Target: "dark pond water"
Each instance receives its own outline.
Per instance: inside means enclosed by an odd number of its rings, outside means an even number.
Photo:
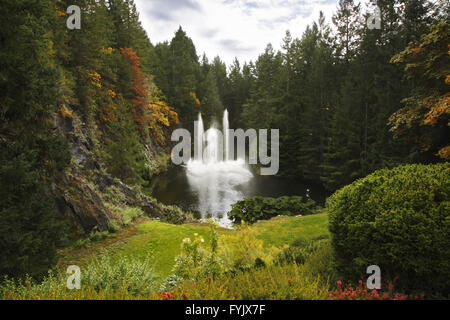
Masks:
[[[182,166],[175,166],[167,172],[153,179],[151,186],[146,191],[165,205],[176,205],[188,211],[199,212],[204,216],[211,215],[220,219],[224,219],[221,224],[225,225],[230,221],[227,221],[226,213],[231,209],[231,205],[237,201],[247,197],[256,196],[276,197],[297,195],[305,197],[310,197],[318,203],[323,204],[325,199],[328,195],[321,186],[294,180],[284,179],[272,176],[262,176],[255,174],[242,183],[228,183],[228,177],[232,176],[228,171],[221,176],[215,177],[215,174],[210,172],[202,172],[196,177],[191,177],[191,171]]]

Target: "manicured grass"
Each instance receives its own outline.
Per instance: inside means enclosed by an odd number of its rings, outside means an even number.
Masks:
[[[258,238],[262,239],[266,245],[270,246],[281,247],[289,244],[298,237],[302,237],[306,239],[310,239],[319,236],[329,234],[328,227],[328,217],[326,213],[297,217],[290,217],[282,216],[274,218],[270,220],[257,222],[254,226],[258,234]]]
[[[180,225],[175,225],[164,223],[157,221],[149,221],[137,226],[138,234],[129,239],[126,244],[121,247],[117,250],[117,255],[123,255],[132,256],[136,258],[141,257],[143,258],[150,253],[154,262],[154,269],[158,276],[165,278],[171,273],[175,258],[180,252],[181,241],[186,238],[193,238],[195,233],[197,233],[204,238],[207,244],[209,241],[209,230],[207,225],[194,225],[190,224]]]
[[[206,224],[191,224],[177,225],[169,224],[153,220],[149,220],[131,227],[134,230],[126,237],[109,246],[103,247],[101,242],[94,245],[97,249],[91,248],[87,249],[87,254],[81,257],[78,249],[71,252],[67,252],[64,260],[65,264],[83,264],[91,257],[99,253],[97,248],[102,248],[101,252],[107,252],[111,254],[113,259],[119,259],[125,256],[144,259],[148,255],[152,256],[154,270],[158,277],[162,280],[171,274],[175,258],[180,252],[181,241],[185,238],[193,238],[196,232],[205,239],[205,247],[209,242],[209,226]],[[291,242],[301,236],[307,239],[328,233],[327,225],[328,219],[326,214],[319,214],[310,216],[296,217],[278,217],[271,220],[258,222],[252,226],[256,230],[258,237],[264,241],[266,246],[273,246],[280,247]],[[238,231],[219,229],[219,234],[229,233]]]

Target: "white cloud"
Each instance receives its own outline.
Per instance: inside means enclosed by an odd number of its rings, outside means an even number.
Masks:
[[[135,0],[143,26],[154,44],[164,41],[170,41],[180,25],[194,41],[199,55],[205,53],[210,58],[218,55],[229,65],[236,56],[241,61],[255,60],[264,49],[268,43],[272,43],[275,48],[279,48],[286,30],[290,30],[294,37],[300,37],[307,25],[318,19],[320,9],[324,12],[329,22],[339,0],[252,0],[248,1],[240,0]]]

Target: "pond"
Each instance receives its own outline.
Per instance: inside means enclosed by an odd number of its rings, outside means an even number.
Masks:
[[[219,130],[217,123],[212,123],[211,127],[205,131],[201,114],[198,115],[198,119],[194,124],[194,139],[195,145],[194,150],[195,156],[184,165],[174,167],[166,173],[153,179],[148,191],[161,202],[168,205],[177,205],[186,211],[199,212],[204,220],[211,216],[222,227],[232,227],[232,223],[226,214],[231,210],[231,205],[245,198],[255,196],[276,197],[297,195],[312,199],[322,205],[327,194],[324,189],[318,185],[297,181],[283,179],[273,176],[263,176],[256,174],[248,164],[248,156],[245,149],[245,142],[242,146],[241,156],[234,157],[232,150],[236,151],[238,147],[234,143],[236,137],[231,134],[229,128],[228,113],[225,109],[222,124],[223,133]]]
[[[323,205],[327,194],[322,186],[295,180],[284,179],[274,176],[261,176],[249,170],[244,164],[234,161],[227,163],[217,163],[206,166],[197,164],[193,162],[184,166],[175,166],[167,172],[154,178],[148,191],[155,198],[167,205],[176,205],[187,211],[200,212],[203,218],[214,217],[218,224],[224,227],[230,227],[232,223],[227,216],[232,204],[247,197],[255,196],[276,197],[297,195],[306,198],[310,198]]]

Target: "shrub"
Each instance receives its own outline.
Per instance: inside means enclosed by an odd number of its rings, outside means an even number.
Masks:
[[[171,275],[163,283],[160,288],[160,292],[167,292],[178,286],[183,280],[192,280],[196,281],[201,278],[208,277],[215,277],[222,273],[222,261],[217,252],[219,237],[217,231],[217,227],[211,220],[210,225],[210,236],[211,238],[209,251],[203,247],[204,239],[196,233],[194,235],[194,239],[186,238],[182,241],[180,255],[175,258],[175,264]]]
[[[332,242],[338,270],[349,280],[357,280],[362,276],[366,277],[366,268],[371,265],[379,265],[384,279],[392,279],[396,276],[400,277],[399,285],[404,289],[413,290],[435,291],[448,294],[450,290],[450,203],[450,163],[433,165],[412,165],[402,166],[389,170],[380,170],[341,189],[327,200],[327,206],[329,213],[329,228],[332,234]]]
[[[323,242],[329,240],[307,240],[303,238],[297,238],[293,243],[278,254],[277,259],[277,263],[289,263],[304,264],[309,257],[321,246]]]
[[[311,198],[304,202],[302,197],[298,196],[286,196],[278,198],[274,198],[257,196],[244,199],[232,205],[232,209],[228,215],[236,223],[240,223],[241,221],[245,221],[251,224],[256,222],[259,220],[267,220],[279,215],[293,216],[300,215],[306,215],[314,213],[315,203]]]
[[[131,207],[126,207],[123,211],[122,221],[124,226],[128,226],[135,220],[140,217],[144,216],[144,212],[139,208]]]
[[[328,240],[324,241],[318,241],[315,250],[309,254],[303,265],[303,269],[305,273],[312,277],[319,277],[323,283],[332,283],[337,281],[337,276],[335,270],[335,265],[331,243],[332,242]]]
[[[272,247],[264,247],[264,241],[257,238],[255,230],[241,221],[241,226],[237,232],[228,234],[222,234],[220,241],[220,248],[219,253],[223,262],[224,270],[226,271],[247,270],[256,266],[261,266],[262,262],[266,265],[271,264],[278,253],[279,249]]]
[[[121,257],[118,259],[113,259],[107,255],[103,255],[98,258],[94,259],[86,268],[82,269],[81,278],[81,286],[85,286],[99,291],[100,289],[112,292],[119,290],[119,288],[125,287],[127,291],[133,294],[149,294],[153,288],[157,279],[154,273],[150,257],[143,259],[134,259],[127,257]]]
[[[88,237],[79,239],[71,246],[74,248],[85,248],[89,247],[92,243],[98,242],[111,237],[115,234],[111,233],[113,231],[104,231],[102,232],[98,231],[97,227],[94,227],[93,231],[90,233]],[[107,228],[111,228],[111,224],[109,224]]]
[[[108,203],[107,202],[107,207],[110,209],[114,219],[116,220],[115,225],[116,226],[108,226],[114,229],[118,227],[117,223],[124,227],[131,225],[133,221],[134,221],[138,218],[143,216],[146,214],[140,209],[141,208],[124,206],[125,207],[118,206]]]
[[[68,275],[62,269],[56,276],[53,272],[49,271],[48,276],[38,283],[28,277],[24,280],[12,280],[5,277],[0,284],[0,299],[116,299],[133,299],[136,297],[150,295],[155,289],[155,284],[157,279],[152,268],[150,257],[143,259],[134,259],[126,257],[122,257],[119,259],[113,259],[107,255],[102,255],[81,268],[81,290],[69,290],[66,286]]]
[[[216,279],[212,278],[203,278],[196,282],[188,281],[183,282],[178,288],[174,290],[176,299],[202,300],[298,300],[325,299],[328,292],[328,284],[324,284],[319,277],[313,277],[303,271],[303,267],[295,264],[277,265],[273,264],[263,268],[255,268],[242,272],[238,272],[234,275],[224,274]]]
[[[126,198],[125,196],[116,185],[112,185],[105,189],[105,190],[103,194],[105,200],[110,203],[116,206],[120,206],[126,203]]]

